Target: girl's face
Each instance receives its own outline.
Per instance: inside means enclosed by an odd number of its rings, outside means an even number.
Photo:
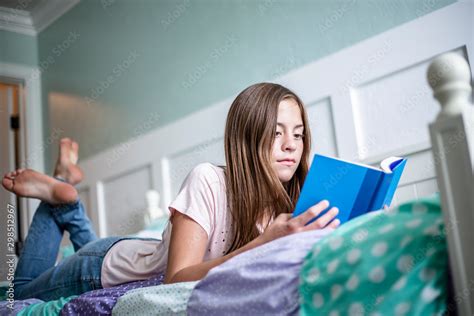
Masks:
[[[296,170],[299,165],[303,150],[304,145],[303,140],[303,131],[304,129],[300,109],[297,102],[291,97],[280,102],[278,110],[277,127],[275,134],[275,139],[272,150],[272,166],[282,183],[288,182],[293,176]]]

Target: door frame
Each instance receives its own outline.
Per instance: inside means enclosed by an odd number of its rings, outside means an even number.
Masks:
[[[40,172],[45,172],[44,157],[44,153],[47,148],[44,143],[43,134],[43,120],[41,84],[41,72],[39,68],[16,64],[8,63],[0,63],[0,77],[7,77],[21,82],[23,86],[20,90],[20,107],[19,111],[20,121],[20,162],[21,166],[33,169]],[[21,219],[21,228],[22,236],[18,236],[21,240],[25,240],[29,225],[36,209],[40,201],[33,199],[21,199],[21,207],[25,211],[18,215]]]

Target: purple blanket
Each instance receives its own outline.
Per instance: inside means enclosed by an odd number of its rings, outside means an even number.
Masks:
[[[164,279],[164,274],[151,279],[123,284],[115,287],[91,291],[83,294],[67,303],[61,311],[60,315],[111,315],[113,307],[114,307],[118,299],[127,292],[133,289],[157,285],[161,284]]]
[[[73,299],[66,304],[65,304],[60,313],[60,315],[111,315],[117,300],[127,292],[133,289],[158,285],[162,284],[164,278],[164,274],[151,279],[123,284],[115,287],[87,292]],[[44,302],[41,300],[36,299],[19,300],[14,302],[14,308],[10,309],[7,301],[0,302],[0,315],[15,315],[28,306]]]

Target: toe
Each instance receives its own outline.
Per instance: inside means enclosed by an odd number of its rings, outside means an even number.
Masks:
[[[9,178],[5,177],[2,180],[2,184],[4,188],[10,191],[13,189],[13,180]]]
[[[59,153],[61,154],[65,151],[66,151],[70,150],[71,144],[72,143],[70,138],[62,138],[59,143]]]
[[[67,164],[69,159],[69,154],[71,150],[71,140],[68,138],[63,138],[61,140],[59,152],[59,158],[58,160],[60,163]]]
[[[78,143],[74,141],[73,140],[71,147],[74,152],[78,153],[79,147]]]
[[[75,165],[76,163],[77,165],[78,158],[76,153],[71,151],[70,154],[70,159],[71,163]]]
[[[66,144],[67,144],[71,142],[71,139],[67,137],[63,138],[61,138],[60,143],[61,144],[65,143]]]

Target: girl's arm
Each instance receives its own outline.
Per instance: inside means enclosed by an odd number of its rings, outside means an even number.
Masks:
[[[339,224],[339,220],[336,219],[327,225],[338,213],[338,209],[333,206],[328,212],[312,223],[306,226],[306,223],[318,215],[329,206],[329,201],[323,201],[311,207],[305,212],[296,217],[292,217],[292,213],[282,213],[268,226],[264,233],[244,246],[222,257],[203,262],[204,255],[207,247],[208,237],[204,229],[196,222],[189,217],[176,211],[172,219],[172,228],[170,244],[168,256],[168,263],[164,283],[172,283],[190,281],[196,281],[205,277],[210,269],[223,263],[233,257],[243,252],[254,248],[265,243],[287,235],[310,230],[321,229],[325,227],[336,228]]]
[[[218,258],[203,262],[204,255],[207,247],[208,237],[204,229],[197,223],[189,217],[179,212],[175,212],[172,221],[172,229],[168,257],[167,269],[164,282],[165,284],[170,283],[182,282],[199,280],[206,276],[209,270],[218,265],[243,252],[256,247],[264,243],[259,237],[255,239],[244,246],[224,256]]]

